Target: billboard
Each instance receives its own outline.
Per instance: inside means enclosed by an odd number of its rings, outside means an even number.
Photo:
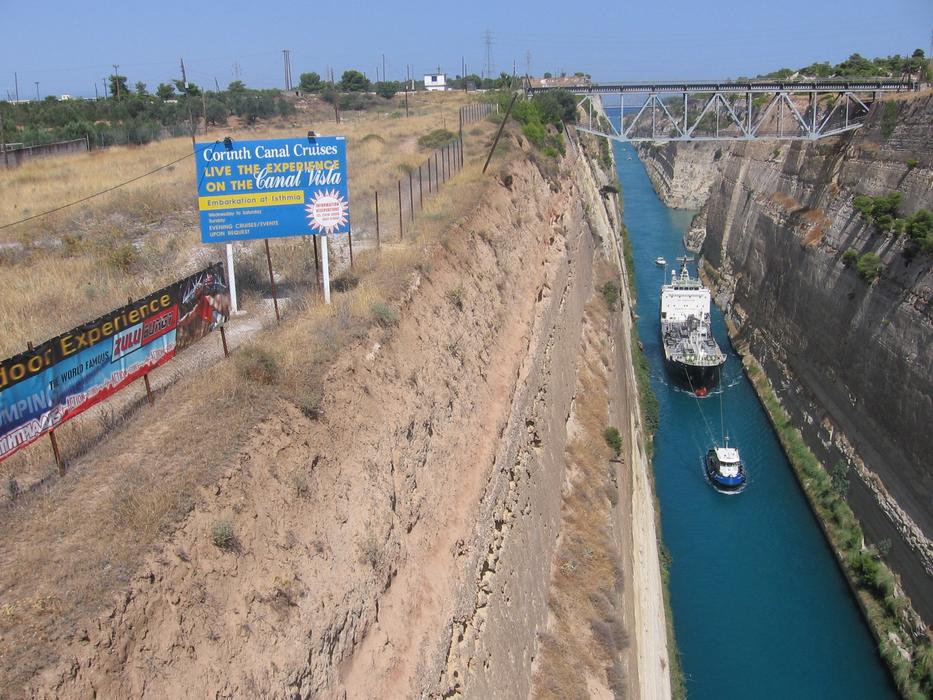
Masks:
[[[225,322],[229,314],[229,299],[222,266],[218,263],[92,321],[70,330],[30,350],[0,362],[0,460],[6,458],[72,417],[89,408],[170,359],[177,353]]]
[[[198,202],[202,243],[223,243],[264,238],[350,232],[346,161],[346,141],[344,137],[315,137],[245,141],[222,141],[196,144],[196,165],[198,181]]]

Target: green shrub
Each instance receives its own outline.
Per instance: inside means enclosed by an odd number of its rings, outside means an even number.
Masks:
[[[461,312],[464,309],[463,298],[464,291],[462,285],[450,290],[446,294],[448,301]]]
[[[255,345],[246,345],[238,350],[235,356],[235,362],[238,373],[247,380],[268,385],[274,384],[278,377],[278,365],[273,355],[263,348]]]
[[[604,429],[603,436],[606,443],[613,451],[614,455],[617,457],[620,455],[622,447],[622,438],[617,428],[611,426]]]
[[[534,146],[544,147],[547,134],[545,126],[536,120],[534,121],[529,121],[522,126],[522,132]]]
[[[136,247],[129,243],[125,243],[110,249],[107,255],[107,261],[109,265],[115,269],[124,273],[128,273],[138,264],[140,257]]]
[[[601,294],[607,306],[610,310],[615,310],[616,304],[620,298],[620,286],[613,281],[608,281],[601,287]]]
[[[437,129],[423,136],[418,139],[419,146],[429,149],[437,149],[457,139],[457,135],[446,129]]]
[[[226,520],[218,520],[213,523],[211,530],[211,537],[212,543],[220,549],[229,550],[235,548],[236,540],[232,524]]]
[[[857,265],[857,269],[859,274],[863,279],[871,281],[879,277],[884,267],[882,260],[877,254],[869,252],[860,256]]]
[[[371,311],[377,323],[385,329],[395,324],[397,317],[396,313],[390,306],[383,302],[376,302],[371,305]]]
[[[921,209],[916,212],[905,220],[904,226],[904,230],[908,236],[912,245],[917,247],[920,251],[927,252],[933,251],[933,213],[926,209]]]
[[[890,102],[885,101],[881,121],[881,130],[885,140],[892,135],[897,123],[899,108],[898,102]]]
[[[857,263],[859,256],[858,252],[854,249],[850,248],[844,253],[842,258],[844,266],[849,267]]]
[[[908,170],[912,170],[917,167],[919,161],[915,158],[910,158],[906,161],[906,165],[908,169]]]

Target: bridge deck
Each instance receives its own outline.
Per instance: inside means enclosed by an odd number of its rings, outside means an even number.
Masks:
[[[912,83],[893,80],[862,80],[832,81],[819,81],[787,82],[775,81],[725,82],[707,81],[677,82],[629,82],[584,84],[573,86],[529,86],[525,90],[532,94],[560,89],[576,94],[670,93],[686,93],[709,92],[731,93],[816,92],[903,92],[916,89]]]

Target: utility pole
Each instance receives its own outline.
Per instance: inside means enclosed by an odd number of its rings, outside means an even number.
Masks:
[[[409,98],[408,94],[411,83],[410,73],[411,75],[410,65],[406,64],[406,72],[405,95],[405,101],[406,117],[410,117],[409,108]]]
[[[34,83],[36,87],[36,98],[37,102],[40,101],[39,85],[39,81],[34,81]]]
[[[183,58],[180,58],[180,65],[182,76],[182,84],[184,88],[185,102],[187,110],[193,150],[196,150],[195,137],[196,132],[193,120],[189,96],[189,90]]]
[[[386,66],[385,55],[383,52],[382,57],[382,79],[385,83],[387,81],[386,72]]]
[[[95,80],[94,86],[95,90],[95,101],[98,101],[99,99],[99,94],[98,87]]]
[[[118,64],[112,64],[114,71],[113,79],[115,84],[116,97],[118,101],[120,98],[120,82],[118,74]]]
[[[218,93],[220,92],[219,83],[217,78],[215,75],[214,80],[215,84],[215,88]]]
[[[526,74],[529,78],[531,75],[531,54],[530,50],[526,50],[525,54],[526,64]]]
[[[491,51],[493,40],[491,32],[487,29],[484,34],[484,38],[486,57],[486,78],[492,78],[492,56]]]
[[[290,50],[286,48],[283,52],[283,57],[285,76],[285,89],[289,92],[292,88],[291,78],[290,63]]]
[[[18,103],[20,99],[18,87],[18,75],[15,71],[14,73],[15,93],[15,98]]]

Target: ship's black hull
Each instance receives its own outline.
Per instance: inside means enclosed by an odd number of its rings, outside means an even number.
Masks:
[[[708,392],[717,386],[721,365],[705,366],[692,365],[665,358],[665,365],[671,377],[683,388],[693,392],[699,391],[703,393]]]

